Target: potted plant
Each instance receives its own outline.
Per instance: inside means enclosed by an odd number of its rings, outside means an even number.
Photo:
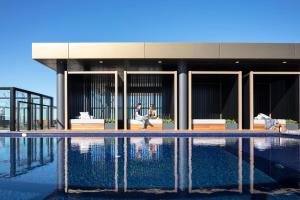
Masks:
[[[104,128],[107,129],[111,129],[109,130],[115,129],[115,120],[113,119],[105,119]]]
[[[163,119],[163,129],[168,129],[166,130],[170,129],[174,129],[175,127],[174,121],[171,119]]]
[[[299,129],[299,125],[297,121],[291,119],[287,119],[286,121],[286,125],[288,130],[298,130]]]
[[[226,121],[225,128],[229,130],[234,130],[238,129],[238,125],[236,121],[233,119],[227,119]]]

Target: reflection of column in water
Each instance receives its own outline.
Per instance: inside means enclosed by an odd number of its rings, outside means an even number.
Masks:
[[[53,138],[50,138],[50,161],[51,163],[54,159],[54,155],[53,146]]]
[[[16,174],[16,140],[18,139],[14,138],[10,138],[10,176],[15,176]]]
[[[67,162],[67,157],[65,158],[65,140],[68,140],[64,138],[59,138],[57,141],[57,178],[57,189],[59,190],[63,190],[65,185],[65,171],[67,168],[67,166],[65,166],[65,159],[66,159]]]
[[[184,192],[185,191],[188,189],[188,138],[179,138],[179,170],[178,168],[179,174],[179,187],[180,191]]]
[[[40,158],[39,161],[40,159],[40,164],[43,165],[44,163],[44,151],[43,153],[44,149],[43,146],[44,148],[43,144],[44,140],[43,138],[40,138],[40,156],[39,154]]]
[[[123,146],[124,152],[124,173],[123,177],[124,175],[123,179],[124,187],[124,192],[128,191],[127,190],[127,137],[124,137],[124,148]]]
[[[252,138],[250,138],[250,178],[249,176],[250,183],[249,190],[250,188],[250,193],[253,193],[254,189],[254,184],[253,186],[254,182],[254,139]]]
[[[32,140],[33,140],[32,138],[28,138],[27,141],[27,167],[30,168],[31,168],[32,160]]]
[[[238,141],[238,165],[239,173],[238,177],[239,191],[241,194],[243,191],[243,177],[242,172],[243,174],[242,167],[242,161],[243,163],[242,154],[243,154],[242,149],[242,138],[239,138]]]

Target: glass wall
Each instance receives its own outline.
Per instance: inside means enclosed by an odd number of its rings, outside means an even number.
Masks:
[[[43,97],[43,112],[42,110],[43,114],[43,128],[46,129],[50,127],[51,125],[50,118],[51,120],[51,108],[50,110],[51,103],[51,99],[46,97]]]
[[[0,130],[9,130],[10,128],[10,90],[1,90],[0,88]]]
[[[28,102],[27,104],[28,95],[27,93],[19,91],[16,91],[15,101],[16,103],[16,118],[17,116],[16,124],[16,128],[19,130],[27,130],[28,128]]]
[[[41,117],[39,113],[40,113],[40,104],[41,100],[40,96],[35,95],[31,95],[31,103],[32,101],[31,108],[31,129],[37,130],[40,129],[41,120],[40,117]]]
[[[53,119],[54,110],[53,103],[53,98],[48,96],[13,87],[0,87],[0,130],[8,130],[12,131],[19,130],[30,130],[47,129],[53,127],[54,124],[52,119]]]

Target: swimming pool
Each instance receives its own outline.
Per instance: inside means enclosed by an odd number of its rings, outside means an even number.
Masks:
[[[97,199],[113,199],[117,198],[136,199],[184,199],[188,198],[195,199],[203,198],[208,199],[299,199],[300,169],[300,139],[287,137],[229,137],[183,137],[156,137],[143,135],[143,137],[84,137],[78,134],[77,137],[0,137],[0,199]]]

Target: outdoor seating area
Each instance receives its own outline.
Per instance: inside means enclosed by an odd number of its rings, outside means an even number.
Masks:
[[[70,72],[67,74],[68,78],[67,82],[68,92],[68,116],[67,121],[70,123],[66,126],[72,130],[88,130],[86,131],[94,130],[117,129],[118,114],[117,111],[118,102],[118,98],[115,98],[117,93],[117,78],[115,70],[110,72],[95,72],[91,73],[79,72]]]
[[[299,128],[298,124],[299,114],[299,75],[292,73],[288,73],[275,72],[271,73],[265,72],[253,72],[252,75],[253,90],[252,92],[253,96],[252,96],[254,104],[253,109],[253,130],[278,130],[283,131],[290,130],[294,130]]]
[[[143,129],[152,130],[163,130],[163,120],[161,119],[149,119],[149,124],[145,129],[144,125],[145,124],[141,121],[133,119],[130,119],[129,125],[129,129],[132,130],[139,130]]]
[[[254,119],[254,130],[268,130],[267,120],[261,119]],[[282,119],[275,119],[276,123],[274,127],[275,128],[279,129],[280,127],[280,131],[286,131],[287,129],[286,120]]]
[[[215,130],[238,129],[240,128],[239,123],[241,120],[241,83],[241,72],[220,72],[190,71],[189,76],[189,114],[189,130]]]
[[[122,130],[142,131],[140,130],[151,131],[177,130],[177,99],[177,71],[124,71],[123,81],[121,86],[123,93],[118,93],[120,74],[116,71],[95,71],[91,72],[81,71],[68,71],[66,75],[66,100],[67,104],[66,113],[67,130],[84,131]],[[299,76],[291,73],[275,74],[267,72],[250,72],[249,76],[242,77],[242,71],[189,71],[188,92],[188,123],[190,131],[213,131],[242,130],[243,115],[249,117],[251,112],[243,114],[244,108],[248,106],[245,99],[249,99],[248,105],[253,105],[252,126],[249,130],[260,131],[282,131],[298,129],[298,119],[299,111],[293,112],[299,109]],[[251,95],[245,97],[242,89],[248,87]],[[244,79],[248,79],[250,84],[244,85]],[[121,126],[117,126],[120,120]]]
[[[92,115],[91,117],[88,112],[80,112],[80,117],[79,115],[78,119],[71,119],[70,122],[70,126],[71,130],[104,130],[104,119],[94,119]]]
[[[129,71],[124,73],[124,105],[126,106],[124,109],[124,128],[130,130],[153,130],[176,129],[175,125],[177,108],[177,92],[174,86],[176,82],[176,72],[159,71],[155,72],[139,72]]]

